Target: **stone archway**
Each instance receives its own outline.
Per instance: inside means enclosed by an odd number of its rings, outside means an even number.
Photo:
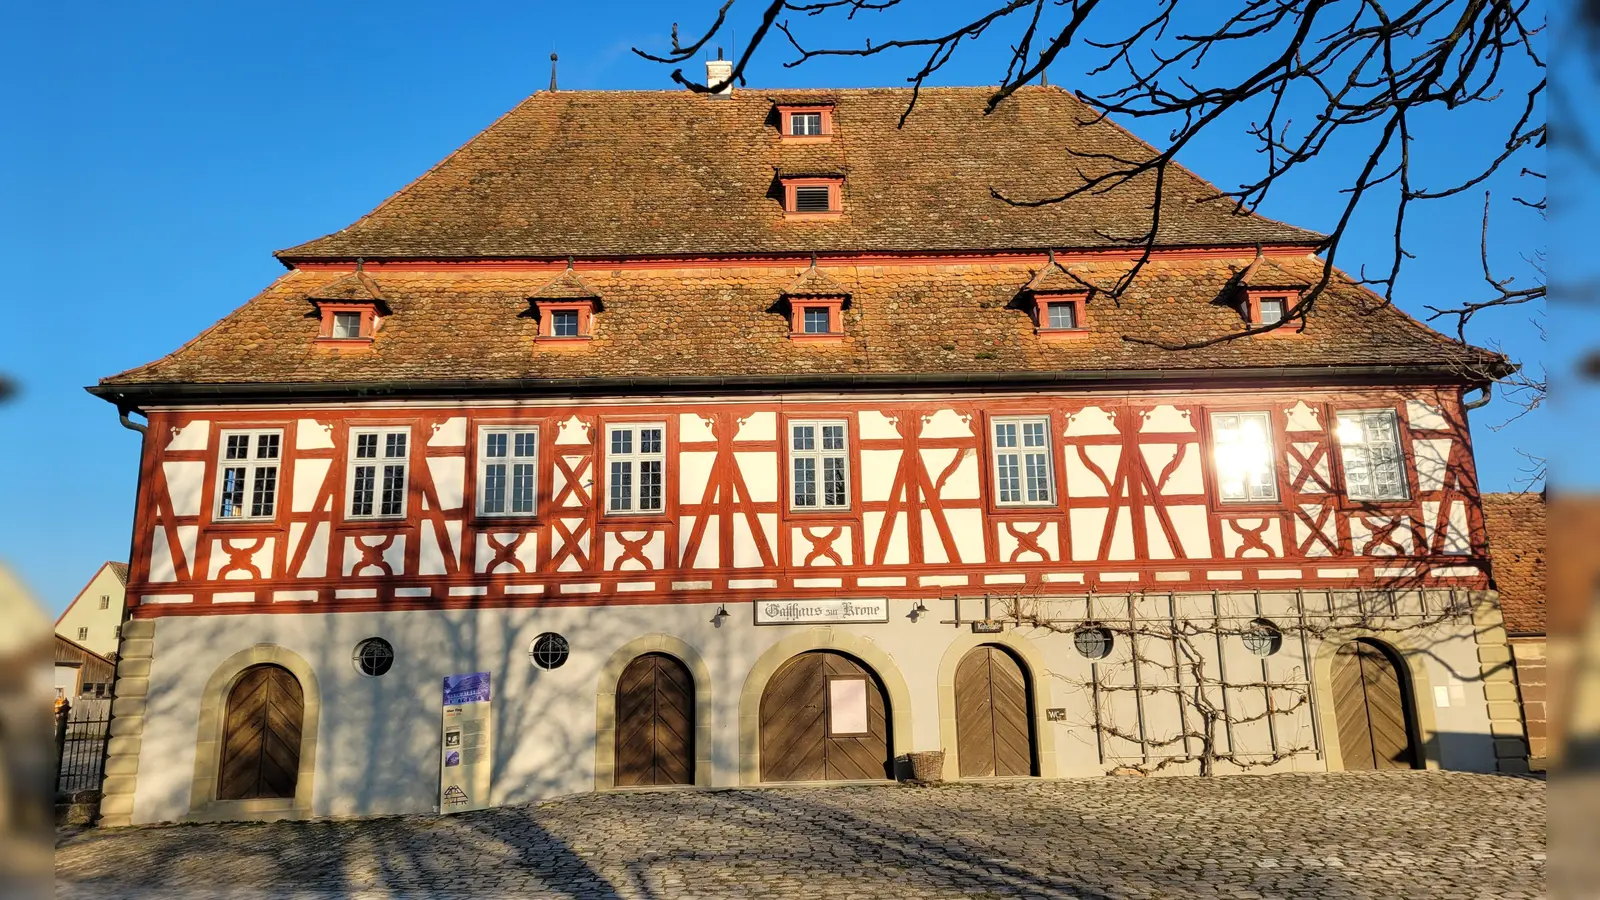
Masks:
[[[666,654],[686,666],[693,682],[694,695],[693,702],[694,732],[692,740],[694,763],[693,784],[704,787],[712,784],[713,710],[712,679],[705,661],[695,649],[681,639],[670,635],[657,633],[640,637],[619,647],[599,670],[597,681],[595,759],[594,780],[596,790],[607,790],[616,787],[617,691],[621,675],[638,657],[653,653]]]
[[[231,655],[213,673],[202,690],[197,733],[194,774],[191,788],[189,821],[209,821],[238,819],[261,820],[311,817],[321,699],[317,676],[308,662],[298,654],[277,644],[263,643]],[[292,797],[261,797],[250,799],[218,799],[218,791],[226,736],[228,700],[242,679],[253,670],[262,671],[263,666],[284,670],[299,686],[301,693],[301,722],[298,738],[298,754]]]
[[[761,784],[760,706],[767,685],[779,668],[793,657],[810,650],[833,650],[859,660],[876,674],[886,695],[888,707],[888,739],[896,754],[914,750],[911,739],[913,714],[909,690],[893,659],[868,637],[822,625],[800,631],[773,644],[754,663],[742,689],[739,704],[739,762],[740,784]]]

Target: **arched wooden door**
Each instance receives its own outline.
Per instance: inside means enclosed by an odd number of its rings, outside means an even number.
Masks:
[[[1411,768],[1416,766],[1416,752],[1411,738],[1413,714],[1405,683],[1393,658],[1379,646],[1365,641],[1351,641],[1337,650],[1332,669],[1332,684],[1341,754],[1345,770],[1358,770]]]
[[[616,758],[615,783],[619,786],[694,784],[694,684],[691,674],[682,662],[667,654],[651,653],[639,656],[630,663],[619,678],[616,697]]]
[[[761,778],[767,782],[883,779],[892,777],[892,750],[889,737],[889,711],[886,694],[875,673],[850,657],[827,651],[811,651],[790,659],[774,674],[763,692],[760,711]]]
[[[300,757],[303,710],[303,692],[298,680],[286,669],[272,665],[261,665],[246,669],[229,693],[223,736],[217,800],[238,800],[268,798],[293,798],[296,791]]]
[[[1031,692],[1027,676],[1016,658],[999,647],[984,645],[975,648],[966,654],[958,665],[954,682],[958,764],[961,777],[1026,776],[1036,773],[1033,749]]]

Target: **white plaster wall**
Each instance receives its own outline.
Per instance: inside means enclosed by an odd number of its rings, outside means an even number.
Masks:
[[[738,785],[738,703],[750,668],[767,648],[807,626],[754,626],[750,604],[728,602],[730,616],[719,629],[711,623],[715,605],[659,605],[352,613],[268,614],[162,618],[157,625],[134,813],[135,823],[182,819],[188,812],[202,687],[224,659],[259,642],[275,643],[304,657],[316,671],[322,702],[313,809],[316,815],[366,815],[431,811],[437,802],[440,681],[445,675],[476,671],[493,673],[494,804],[518,804],[593,788],[595,712],[599,669],[621,645],[648,634],[665,632],[697,649],[712,675],[712,785]],[[928,598],[930,613],[911,620],[912,600],[891,600],[889,624],[830,627],[871,639],[891,659],[910,691],[913,744],[893,751],[940,749],[938,671],[947,646],[969,630],[938,622],[951,616],[950,602]],[[1441,761],[1446,768],[1493,770],[1492,743],[1470,628],[1461,624],[1414,636],[1426,648],[1429,685],[1444,686],[1451,705],[1435,708]],[[1027,633],[1051,671],[1033,673],[1044,706],[1068,708],[1066,722],[1052,724],[1060,776],[1092,776],[1107,771],[1097,749],[1085,683],[1090,664],[1073,650],[1072,636],[1037,630]],[[350,658],[358,641],[382,636],[396,648],[395,668],[376,680],[357,673]],[[573,648],[567,665],[549,672],[532,666],[526,653],[532,640],[544,630],[562,633]],[[1152,730],[1177,727],[1172,715],[1147,710]],[[1321,756],[1295,759],[1282,768],[1321,769]],[[1289,648],[1273,665],[1299,667],[1305,662]],[[1432,689],[1415,702],[1435,703]],[[1298,728],[1310,732],[1309,714]]]

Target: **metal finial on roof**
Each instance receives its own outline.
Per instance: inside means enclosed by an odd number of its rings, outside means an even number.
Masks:
[[[1041,86],[1045,87],[1049,87],[1048,74],[1047,70],[1041,70]]]
[[[551,73],[549,89],[552,92],[557,91],[557,65],[558,57],[556,53],[552,52],[550,56],[551,66]]]
[[[811,268],[814,269],[817,267],[817,254],[815,250],[811,250]]]
[[[574,259],[573,255],[569,254],[567,261],[567,270],[571,272],[574,268]]]
[[[1051,248],[1047,248],[1048,262],[1051,265],[1058,265],[1054,252],[1053,247]]]
[[[356,260],[356,271],[361,273],[364,269],[364,257],[358,257]]]

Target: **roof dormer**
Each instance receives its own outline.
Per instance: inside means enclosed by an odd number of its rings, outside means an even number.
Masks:
[[[600,296],[575,271],[569,262],[568,269],[529,298],[535,308],[539,324],[538,342],[556,345],[567,343],[581,344],[593,338],[595,315],[603,309]]]
[[[1231,290],[1231,300],[1247,327],[1258,328],[1277,325],[1285,321],[1301,300],[1304,291],[1311,286],[1306,280],[1287,271],[1258,252],[1257,257],[1234,277]]]
[[[783,167],[776,173],[781,192],[785,218],[810,219],[836,218],[842,214],[844,173],[836,167]]]
[[[391,313],[377,282],[365,273],[358,261],[358,270],[309,293],[307,298],[316,309],[320,322],[316,343],[339,349],[363,348],[371,345],[385,317]]]
[[[831,141],[835,132],[832,101],[824,100],[806,101],[778,101],[776,105],[780,134],[784,143],[821,143]]]
[[[1052,251],[1049,263],[1023,288],[1034,323],[1035,334],[1046,339],[1068,339],[1084,337],[1090,334],[1087,303],[1094,286],[1088,281],[1056,262]]]
[[[842,342],[845,337],[841,309],[849,301],[850,293],[844,285],[820,271],[813,260],[813,264],[782,292],[782,298],[788,305],[790,324],[790,339],[797,342]]]

